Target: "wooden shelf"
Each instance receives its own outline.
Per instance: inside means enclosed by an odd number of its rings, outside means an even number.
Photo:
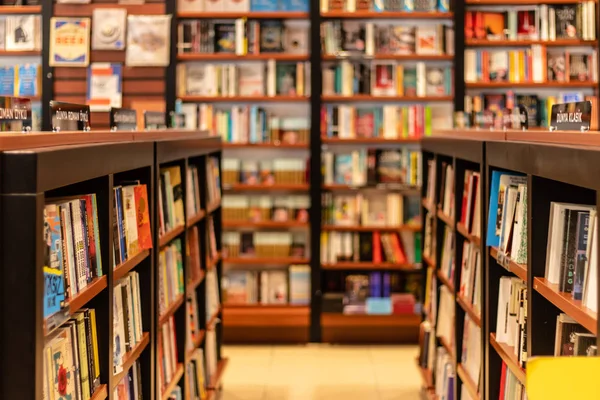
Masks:
[[[105,384],[101,384],[98,388],[92,395],[90,399],[91,400],[103,400],[107,398],[108,396],[108,392],[107,385]]]
[[[417,368],[418,368],[421,375],[423,385],[421,386],[428,389],[434,387],[433,382],[433,374],[431,370],[426,368],[421,367],[419,363],[419,359],[417,356],[416,360]]]
[[[416,96],[376,96],[361,94],[355,94],[350,96],[336,95],[324,95],[320,98],[325,102],[349,102],[347,101],[356,102],[449,102],[453,101],[453,96],[424,96],[420,97]]]
[[[310,226],[308,222],[290,221],[259,221],[255,222],[251,221],[223,221],[222,225],[224,229],[225,228],[241,228],[264,229],[273,229],[296,228],[307,228]]]
[[[498,247],[490,247],[490,255],[496,260],[498,264],[524,281],[527,282],[527,265],[523,264],[518,264],[511,260],[508,260],[508,263],[506,264],[501,263],[498,259]]]
[[[554,4],[577,4],[581,2],[581,0],[505,0],[467,0],[466,3],[468,5],[498,5],[502,6],[511,5],[531,5]]]
[[[294,328],[308,328],[310,325],[310,305],[278,304],[224,304],[223,309],[223,317],[224,325],[228,328],[232,327],[241,328],[281,328],[285,327]]]
[[[408,263],[404,264],[386,263],[360,262],[338,262],[331,264],[321,264],[321,268],[325,270],[389,270],[412,271],[417,271],[421,270],[420,264],[412,264]]]
[[[180,294],[160,317],[159,320],[159,327],[166,323],[168,321],[169,317],[173,316],[175,313],[181,306],[184,302],[185,298],[184,294]]]
[[[148,257],[151,252],[147,249],[140,252],[117,266],[113,271],[113,283],[116,284],[119,280],[125,276],[134,268]]]
[[[478,389],[478,385],[473,381],[464,368],[461,363],[458,363],[457,368],[457,373],[463,383],[463,387],[466,387],[467,391],[469,392],[470,396],[473,400],[478,400],[481,398]]]
[[[217,368],[217,370],[214,375],[210,377],[208,384],[208,388],[211,389],[218,389],[225,369],[227,366],[229,359],[227,358],[222,358],[222,359],[218,361]]]
[[[454,350],[453,348],[447,340],[443,337],[438,337],[438,339],[441,345],[445,348],[448,353],[454,360],[456,359]]]
[[[482,327],[480,314],[476,312],[472,304],[460,294],[456,292],[456,301],[467,314],[470,318],[477,326]]]
[[[327,225],[323,225],[321,229],[323,231],[332,231],[355,232],[372,232],[376,231],[387,232],[398,232],[402,231],[419,232],[421,231],[421,226],[413,225],[386,226],[349,226]]]
[[[139,358],[141,354],[145,349],[148,345],[150,341],[150,336],[149,332],[144,332],[140,341],[132,350],[124,354],[123,361],[122,371],[120,373],[113,375],[112,390],[116,387],[119,382],[126,376],[128,371],[131,367]]]
[[[475,235],[470,234],[467,229],[465,225],[460,222],[456,222],[456,229],[463,237],[467,239],[478,247],[481,248],[481,241],[479,237]]]
[[[375,145],[382,144],[406,144],[419,143],[421,138],[408,138],[388,139],[376,137],[368,138],[337,138],[321,137],[321,142],[324,144],[334,145],[351,144],[371,144]]]
[[[438,209],[437,212],[437,217],[447,225],[451,228],[454,229],[455,221],[454,223],[454,218],[453,218],[446,214],[440,209]]]
[[[364,190],[368,189],[375,190],[401,191],[402,192],[419,192],[420,188],[416,186],[406,185],[407,184],[385,183],[379,183],[370,185],[356,186],[358,185],[340,184],[337,183],[333,184],[322,185],[322,190],[349,190],[353,191],[358,190]]]
[[[246,149],[309,149],[309,143],[292,143],[294,144],[287,143],[283,143],[277,142],[279,143],[222,143],[223,148],[231,148],[235,149],[239,148]]]
[[[204,271],[200,271],[200,276],[197,280],[188,282],[186,289],[187,293],[189,293],[193,292],[204,279],[205,277],[205,273]]]
[[[452,19],[454,14],[451,12],[403,12],[385,11],[381,12],[373,11],[329,11],[325,12],[321,12],[321,16],[325,18],[339,18],[362,19],[410,19],[408,20],[417,19]]]
[[[184,232],[185,228],[183,225],[181,225],[167,232],[159,238],[159,247],[163,247],[169,244],[171,241]]]
[[[473,88],[481,89],[490,88],[506,88],[510,89],[515,88],[561,88],[565,87],[570,88],[578,88],[597,87],[599,83],[586,81],[587,82],[544,82],[540,83],[536,82],[487,82],[465,83],[466,89]]]
[[[223,185],[223,189],[227,191],[273,191],[277,190],[284,191],[309,191],[309,184],[280,184],[266,185],[262,184],[258,185],[253,185],[245,184],[237,183],[239,184],[227,185]]]
[[[438,280],[449,289],[450,289],[453,294],[455,293],[455,290],[454,285],[443,273],[440,269],[436,269]]]
[[[195,225],[204,218],[207,214],[205,210],[201,210],[195,215],[194,215],[187,219],[186,224],[188,228],[192,227]]]
[[[297,257],[248,257],[245,258],[241,257],[229,257],[227,258],[223,258],[223,263],[242,265],[279,265],[302,264],[307,264],[311,261],[307,258]]]
[[[68,302],[69,311],[72,315],[74,313],[84,306],[92,299],[96,296],[103,290],[107,287],[107,276],[105,275],[95,279],[92,282],[88,283],[86,287],[72,298]]]
[[[213,269],[218,263],[222,258],[222,253],[220,252],[218,252],[214,259],[210,259],[207,257],[206,265],[206,269],[209,270]]]
[[[526,374],[524,369],[520,367],[518,360],[514,352],[513,347],[507,345],[496,341],[495,333],[490,333],[490,342],[492,346],[518,380],[524,385],[526,384]]]
[[[182,363],[179,363],[174,373],[169,382],[165,387],[165,389],[162,393],[161,398],[163,400],[168,400],[171,396],[172,392],[178,384],[182,377],[184,372],[184,367]]]
[[[222,308],[220,305],[218,309],[207,322],[206,325],[207,330],[209,329],[213,329],[217,319],[219,319],[219,315],[222,310]]]
[[[321,57],[323,61],[332,61],[352,59],[362,59],[367,60],[371,59],[376,60],[386,60],[409,61],[454,61],[454,55],[440,54],[431,55],[433,54],[376,54],[371,56],[362,54],[342,54],[337,55],[333,54],[326,54]]]
[[[588,46],[595,47],[597,44],[597,40],[588,41],[573,39],[558,39],[554,41],[532,40],[498,40],[476,39],[467,39],[464,44],[468,46],[503,47],[509,47],[516,46],[520,47],[533,45],[558,46],[563,46],[567,47],[574,46]],[[549,4],[545,0],[542,4]],[[565,2],[560,2],[560,4],[567,3]]]
[[[306,96],[230,96],[226,97],[222,96],[202,96],[186,95],[176,96],[184,102],[225,102],[229,103],[242,102],[308,102],[310,98]]]
[[[293,61],[305,61],[309,60],[309,55],[305,54],[272,53],[238,55],[229,53],[185,53],[176,55],[179,61],[202,61],[221,60],[225,61],[236,60],[242,61],[261,60]]]
[[[425,263],[430,267],[435,269],[436,268],[436,264],[433,259],[423,254],[422,253],[422,258]]]
[[[569,293],[560,292],[557,285],[549,283],[545,278],[535,277],[533,284],[533,289],[539,293],[549,301],[564,312],[571,317],[588,330],[595,335],[597,334],[597,313],[594,312],[585,307],[580,300],[573,300],[572,295]]]
[[[42,9],[41,5],[19,6],[11,6],[7,5],[5,6],[0,6],[0,15],[13,14],[40,14]]]
[[[13,56],[15,57],[26,56],[41,57],[41,51],[39,50],[23,51],[16,51],[0,50],[0,56]],[[0,8],[0,15],[2,15],[2,11]],[[23,97],[29,97],[27,96],[20,96]]]
[[[436,209],[434,205],[430,203],[429,202],[426,198],[422,198],[421,202],[423,207],[424,208],[431,213],[435,214],[436,213]]]
[[[185,357],[186,363],[190,361],[192,357],[194,351],[200,347],[205,337],[206,331],[202,329],[199,332],[198,336],[196,338],[192,339],[193,348],[191,350],[187,350],[186,353]]]
[[[180,12],[176,14],[178,18],[210,19],[235,19],[239,18],[258,19],[308,19],[310,16],[308,12],[256,12],[253,11],[249,12]]]
[[[209,214],[213,213],[216,210],[220,207],[221,207],[221,200],[219,197],[219,199],[210,204],[207,204],[206,209],[206,213]]]
[[[380,315],[356,314],[328,313],[324,311],[321,316],[321,322],[323,327],[347,327],[345,328],[372,326],[373,327],[392,327],[410,327],[419,326],[421,321],[421,316],[416,314],[402,314]]]

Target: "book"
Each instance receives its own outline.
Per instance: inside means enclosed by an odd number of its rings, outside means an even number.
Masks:
[[[120,108],[122,105],[122,65],[114,63],[91,63],[88,70],[87,103],[90,107],[90,111],[110,111],[111,108]]]
[[[87,67],[89,63],[90,53],[90,32],[91,18],[75,18],[53,17],[50,21],[50,66],[82,66]]]
[[[40,39],[41,34],[40,27],[40,17],[33,15],[19,15],[17,16],[7,16],[4,20],[5,30],[4,43],[6,51],[31,51],[40,49]]]
[[[127,31],[126,66],[161,66],[165,67],[169,65],[171,15],[127,15]]]
[[[125,33],[127,10],[120,8],[94,8],[92,15],[92,43],[91,41],[92,50],[121,50],[125,49]]]

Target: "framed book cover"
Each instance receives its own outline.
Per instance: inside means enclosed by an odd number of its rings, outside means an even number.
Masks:
[[[88,70],[87,95],[87,103],[90,107],[90,111],[109,111],[113,107],[119,108],[122,104],[122,65],[117,63],[92,63]]]
[[[126,66],[161,66],[165,67],[169,65],[171,19],[171,15],[129,15],[127,18],[127,33]]]
[[[90,18],[73,18],[53,17],[50,21],[50,57],[49,64],[54,67],[59,66],[65,66],[86,67],[89,65],[90,51]]]
[[[93,20],[92,31],[92,50],[121,50],[125,49],[125,33],[127,10],[123,8],[95,8],[92,15]]]

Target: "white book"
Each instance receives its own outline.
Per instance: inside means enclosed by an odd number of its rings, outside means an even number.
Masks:
[[[597,244],[598,226],[597,215],[594,209],[590,215],[590,225],[588,230],[591,234],[588,240],[588,250],[587,252],[589,261],[586,264],[586,272],[584,282],[583,304],[588,308],[597,313],[598,303],[598,288],[597,284],[598,268],[598,248]]]
[[[509,187],[507,191],[505,191],[505,199],[503,204],[504,208],[502,215],[502,219],[499,250],[506,253],[507,249],[507,245],[514,225],[514,220],[517,196],[518,192],[516,187]]]
[[[507,343],[510,337],[507,320],[508,320],[508,308],[510,299],[512,283],[510,277],[501,277],[499,283],[497,316],[496,329],[496,340],[500,343]]]
[[[271,59],[267,61],[267,96],[272,97],[276,95],[276,64],[275,60]]]
[[[113,305],[113,334],[114,338],[113,342],[114,362],[114,373],[122,372],[123,356],[126,351],[124,324],[123,305],[121,285],[119,282],[114,288],[113,297],[114,304]]]
[[[249,12],[250,10],[250,1],[248,0],[224,0],[224,9],[228,12]]]
[[[163,357],[165,358],[164,369],[164,374],[166,378],[165,384],[169,384],[169,379],[172,375],[173,371],[172,370],[171,345],[172,339],[170,335],[169,323],[168,321],[163,324],[161,328],[162,334],[162,343]]]
[[[264,96],[265,84],[265,74],[264,65],[261,63],[253,63],[249,64],[238,64],[238,78],[239,96]]]
[[[426,68],[426,64],[423,62],[418,62],[416,68],[417,76],[416,89],[416,93],[418,97],[423,97],[427,95],[427,89]]]
[[[178,0],[177,3],[177,11],[180,12],[199,12],[204,11],[204,0]]]
[[[204,0],[204,11],[209,12],[220,12],[227,11],[225,8],[225,0]]]
[[[94,8],[92,16],[92,50],[121,50],[125,49],[125,32],[127,12],[126,8]]]
[[[122,189],[122,198],[124,218],[124,225],[128,258],[132,257],[139,252],[137,216],[137,213],[135,201],[134,186],[124,186]]]
[[[36,19],[40,16],[30,15],[21,15],[17,16],[7,16],[5,21],[5,46],[7,51],[21,51],[36,50],[36,35],[41,34],[36,29]]]

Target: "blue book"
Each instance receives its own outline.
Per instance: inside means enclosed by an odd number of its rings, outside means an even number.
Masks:
[[[38,84],[39,80],[39,73],[40,69],[38,64],[26,64],[18,66],[18,77],[17,96],[30,97],[38,96],[39,92],[39,88]]]
[[[258,111],[257,106],[251,106],[250,111],[250,129],[249,142],[252,143],[257,143],[257,129],[258,115]]]
[[[381,295],[382,283],[382,276],[380,272],[375,272],[371,273],[369,278],[370,294],[371,297],[378,297]]]
[[[448,0],[439,0],[438,7],[438,11],[441,12],[448,12],[450,11],[450,7],[449,2]]]
[[[309,12],[309,4],[308,0],[280,0],[279,7],[281,11],[296,12]]]
[[[251,0],[250,3],[250,11],[263,11],[261,12],[268,11],[278,11],[278,4],[277,0]]]
[[[510,185],[515,186],[519,183],[526,183],[527,177],[521,174],[509,173],[498,171],[493,171],[492,176],[490,190],[490,200],[488,214],[488,224],[486,240],[487,240],[487,246],[498,247],[500,242],[500,231],[502,223],[502,217],[503,207],[501,207],[504,200],[504,193]]]
[[[56,205],[49,205],[44,208],[44,236],[47,247],[47,257],[44,262],[43,272],[44,276],[44,288],[43,311],[44,319],[60,311],[65,299],[65,293],[63,263],[60,216]]]
[[[0,95],[5,96],[15,96],[15,79],[16,75],[14,66],[6,66],[4,67],[0,67]]]
[[[388,272],[384,272],[383,275],[382,296],[385,297],[390,297],[391,295],[391,274]]]
[[[85,200],[79,200],[79,204],[81,212],[81,220],[84,244],[84,251],[86,263],[86,269],[87,281],[90,282],[93,276],[92,271],[91,258],[89,252],[90,245],[89,240],[88,226],[87,219],[86,204]],[[78,223],[75,220],[74,223]]]
[[[127,251],[125,235],[124,226],[124,218],[122,198],[122,188],[118,187],[115,191],[117,198],[117,218],[119,237],[120,244],[121,250],[121,258],[120,262],[122,263],[126,261],[128,257],[127,256]]]
[[[401,11],[407,12],[411,12],[415,10],[415,7],[414,0],[404,0],[402,5],[402,9]]]
[[[353,163],[351,154],[339,154],[335,156],[335,183],[342,184],[352,184],[352,167]]]
[[[366,310],[367,314],[380,315],[392,315],[392,303],[390,298],[386,298],[368,297],[366,300]]]

